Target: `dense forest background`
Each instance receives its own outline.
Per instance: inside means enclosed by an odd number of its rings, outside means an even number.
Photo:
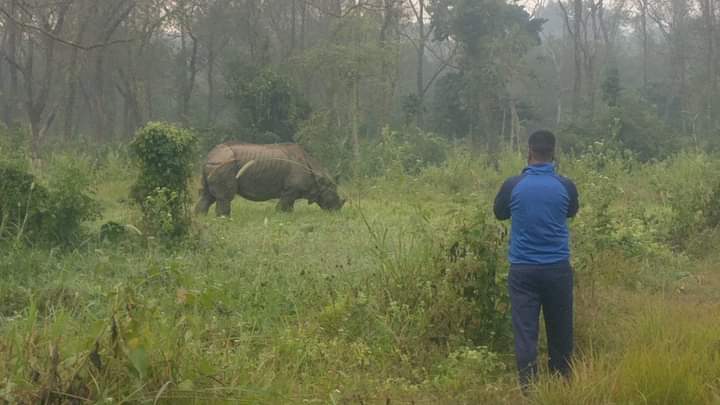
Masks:
[[[517,146],[532,128],[545,127],[559,131],[565,149],[580,150],[597,141],[612,142],[644,159],[658,158],[685,147],[716,148],[720,107],[718,56],[720,49],[720,8],[716,0],[579,0],[512,2],[501,0],[1,0],[0,5],[0,115],[7,128],[23,128],[23,138],[36,158],[44,148],[62,145],[125,142],[147,121],[173,121],[198,130],[207,145],[230,138],[258,142],[301,141],[336,157],[360,157],[365,145],[383,140],[384,129],[405,130],[406,136],[431,134],[452,142],[461,141],[493,151]]]

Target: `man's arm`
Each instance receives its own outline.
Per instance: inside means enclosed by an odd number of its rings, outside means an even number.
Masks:
[[[495,217],[499,220],[506,220],[511,218],[511,205],[512,190],[517,182],[517,178],[510,178],[505,181],[501,187],[495,198],[494,205],[494,211]]]
[[[571,180],[565,179],[564,183],[568,193],[569,199],[570,199],[568,208],[567,217],[571,218],[575,217],[579,210],[579,197],[577,189],[575,185]]]

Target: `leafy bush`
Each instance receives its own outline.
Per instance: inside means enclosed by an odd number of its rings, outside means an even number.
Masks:
[[[506,371],[507,367],[498,354],[491,351],[486,346],[480,346],[473,348],[462,347],[450,353],[446,360],[437,366],[437,375],[433,380],[433,385],[438,387],[462,392],[467,387],[486,381],[492,376]]]
[[[316,112],[309,119],[302,124],[295,138],[296,142],[303,145],[310,153],[313,156],[325,164],[329,171],[334,174],[350,174],[350,165],[353,159],[347,134],[343,134],[344,129],[340,128],[337,124],[337,120],[334,120],[330,112]]]
[[[69,245],[77,241],[81,234],[81,226],[83,222],[96,218],[99,214],[99,206],[92,196],[89,164],[81,160],[64,157],[54,159],[51,163],[49,171],[52,175],[46,185],[41,185],[33,175],[19,168],[7,164],[0,166],[0,239],[22,239],[29,242],[42,242]]]
[[[371,176],[382,175],[393,171],[402,175],[406,174],[417,175],[423,168],[441,164],[446,161],[448,148],[446,141],[436,135],[418,130],[398,131],[385,127],[378,142],[368,145],[363,153],[364,158],[360,163],[360,174]]]
[[[496,347],[501,347],[509,342],[510,333],[509,312],[509,298],[506,287],[508,266],[504,258],[506,244],[504,227],[488,223],[485,213],[481,213],[468,223],[461,225],[455,232],[454,241],[449,249],[447,257],[440,262],[444,265],[444,276],[453,288],[469,305],[463,327],[466,335],[475,344],[486,345],[490,344]]]
[[[597,142],[601,142],[619,150],[626,149],[631,151],[642,161],[664,158],[678,151],[681,145],[680,140],[656,113],[655,109],[639,96],[632,93],[623,93],[619,100],[617,106],[610,107],[594,119],[580,124],[570,124],[558,131],[559,136],[562,141],[561,146],[564,151],[581,153],[585,152]]]
[[[27,157],[29,154],[29,144],[28,140],[30,137],[27,133],[27,131],[21,128],[8,128],[0,123],[0,160],[13,162],[15,164],[20,164],[20,162],[27,161]]]
[[[100,206],[94,198],[92,187],[93,179],[91,175],[92,170],[89,162],[83,159],[61,156],[57,156],[52,159],[48,168],[49,176],[47,186],[50,193],[46,223],[44,225],[51,239],[68,243],[76,242],[78,237],[81,233],[81,223],[98,218],[100,213]]]
[[[669,211],[669,224],[665,237],[668,242],[676,247],[686,247],[687,243],[707,229],[717,227],[720,222],[719,214],[720,206],[720,184],[715,175],[718,169],[717,164],[709,155],[681,153],[666,161],[661,163],[651,179],[658,191],[659,196],[663,204]]]
[[[189,228],[190,220],[188,181],[192,175],[192,166],[197,139],[190,131],[178,128],[166,123],[151,123],[138,132],[130,147],[140,171],[139,176],[130,193],[143,212],[144,225],[149,232],[165,238],[175,238],[186,234]]]
[[[236,65],[231,68],[228,77],[229,88],[226,96],[235,103],[238,126],[249,129],[253,137],[261,137],[265,134],[270,133],[276,134],[278,141],[288,142],[292,140],[300,122],[308,117],[310,110],[310,106],[298,93],[289,79],[269,68],[260,68],[250,65]],[[252,139],[257,142],[260,140]]]
[[[38,184],[34,176],[16,167],[5,164],[0,167],[0,239],[19,238],[25,237],[32,240],[40,236],[44,219],[44,215],[49,198],[49,194],[46,188]]]

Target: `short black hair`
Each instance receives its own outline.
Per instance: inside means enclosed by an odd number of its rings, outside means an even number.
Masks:
[[[529,148],[535,158],[550,161],[554,159],[556,139],[554,134],[547,130],[538,130],[531,134],[528,141]]]

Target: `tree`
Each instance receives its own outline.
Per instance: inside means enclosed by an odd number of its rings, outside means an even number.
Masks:
[[[236,106],[238,124],[242,128],[246,128],[249,132],[248,136],[257,141],[276,141],[289,142],[293,140],[301,121],[308,118],[310,112],[309,107],[299,95],[288,79],[269,68],[259,68],[255,66],[236,66],[230,78],[228,96]]]
[[[10,52],[4,55],[7,61],[23,75],[24,91],[23,102],[31,131],[31,152],[34,159],[39,158],[39,149],[42,138],[55,118],[57,106],[51,99],[51,91],[54,85],[54,81],[59,72],[57,61],[57,49],[64,41],[61,36],[65,34],[66,17],[73,1],[67,0],[48,7],[36,2],[21,5],[12,0],[9,10],[3,6],[0,11],[4,15],[6,24],[10,24],[13,30],[18,30],[12,35],[17,35],[14,40],[19,36],[27,39],[21,44],[14,43]],[[37,63],[40,58],[42,63]]]
[[[468,135],[476,144],[483,142],[494,151],[499,143],[498,135],[504,121],[502,112],[505,108],[505,100],[510,100],[510,110],[516,112],[515,99],[509,85],[520,73],[524,64],[523,58],[532,47],[540,43],[539,35],[545,20],[531,17],[524,8],[498,0],[473,1],[469,0],[459,0],[453,3],[445,3],[442,11],[437,12],[447,20],[437,20],[439,37],[449,39],[458,43],[460,47],[457,63],[459,70],[459,76],[455,76],[453,80],[462,78],[463,84],[460,93],[456,95],[461,102],[469,124]]]

